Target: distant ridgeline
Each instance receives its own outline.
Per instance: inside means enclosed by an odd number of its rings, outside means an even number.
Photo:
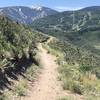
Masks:
[[[100,50],[99,46],[100,46],[99,42],[100,38],[100,7],[98,6],[96,7],[88,7],[80,10],[74,11],[67,11],[59,13],[55,15],[48,16],[44,18],[36,20],[35,20],[31,26],[37,30],[47,34],[52,35],[64,41],[69,41],[74,44],[82,48],[88,49],[89,50],[95,53],[96,53],[100,54],[99,50]]]
[[[34,7],[36,6],[31,7],[19,6],[13,6],[9,7],[4,7],[0,8],[0,14],[3,15],[4,15],[10,18],[15,21],[17,21],[24,24],[29,24],[33,22],[34,20],[45,17],[49,15],[57,14],[58,12],[52,9],[46,7],[38,6]]]

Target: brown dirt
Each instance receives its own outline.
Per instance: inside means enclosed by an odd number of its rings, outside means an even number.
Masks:
[[[76,97],[77,95],[78,99],[76,100],[84,100],[80,98],[82,98],[82,97],[78,95],[70,93],[69,91],[69,93],[65,91],[62,89],[62,85],[60,84],[62,84],[58,79],[59,74],[57,70],[58,66],[55,61],[56,59],[56,57],[52,55],[47,53],[47,50],[43,49],[41,44],[39,44],[40,56],[42,57],[40,57],[42,65],[43,65],[43,68],[40,75],[39,74],[39,78],[34,82],[33,86],[30,86],[30,90],[28,92],[28,96],[25,97],[20,100],[57,100],[57,98],[60,98],[65,96],[74,95]]]

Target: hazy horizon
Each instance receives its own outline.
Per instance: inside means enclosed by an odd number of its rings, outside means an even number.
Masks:
[[[84,0],[75,0],[75,2],[72,1],[74,0],[58,0],[60,1],[56,0],[45,0],[47,1],[43,0],[37,0],[39,1],[35,0],[27,0],[29,1],[25,0],[20,0],[22,1],[18,0],[17,1],[13,0],[5,0],[7,1],[2,1],[0,4],[0,8],[4,7],[13,6],[27,6],[28,7],[35,6],[39,5],[37,6],[42,6],[54,9],[58,11],[63,11],[72,10],[76,10],[87,7],[94,6],[100,6],[99,4],[100,2],[99,0],[94,0],[90,1]]]

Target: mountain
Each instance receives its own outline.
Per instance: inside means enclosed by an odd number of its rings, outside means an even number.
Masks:
[[[13,95],[17,95],[18,98],[23,96],[27,96],[27,89],[31,82],[33,83],[36,78],[37,74],[38,76],[38,72],[40,73],[41,64],[41,60],[45,60],[44,59],[40,59],[42,54],[46,53],[46,55],[50,55],[51,52],[51,54],[56,56],[55,60],[58,65],[58,70],[60,74],[59,76],[59,80],[63,82],[62,86],[64,90],[69,90],[75,93],[82,95],[81,99],[91,100],[91,98],[94,100],[99,100],[100,96],[99,94],[100,92],[100,41],[100,13],[99,9],[100,7],[90,7],[75,11],[68,11],[45,17],[34,21],[31,25],[32,29],[28,26],[22,24],[20,23],[30,24],[29,22],[20,21],[18,22],[12,21],[16,19],[11,20],[10,16],[6,17],[2,15],[4,15],[8,16],[2,12],[2,8],[1,11],[2,16],[0,16],[0,81],[0,100],[8,100],[8,97],[10,100],[15,96]],[[41,11],[42,7],[32,7],[31,10]],[[24,10],[18,8],[20,13]],[[41,48],[42,46],[43,51],[48,51],[46,52],[39,52],[42,51]],[[8,10],[11,11],[7,14],[11,14],[12,10]],[[35,29],[39,31],[31,31]],[[26,12],[30,14],[27,10],[25,9]],[[20,16],[20,20],[22,17],[24,16]],[[17,13],[14,12],[15,16]],[[53,82],[50,79],[51,83]],[[50,34],[48,35],[44,35],[46,34]],[[43,74],[45,74],[44,72],[43,70]],[[42,33],[43,31],[45,34]],[[44,58],[44,54],[43,57],[41,58]],[[18,19],[15,20],[18,21]],[[42,32],[37,32],[40,31]],[[53,36],[48,36],[51,35]],[[54,36],[56,37],[51,37]]]
[[[95,11],[100,11],[100,6],[94,6],[90,7],[87,7],[81,10],[88,11],[92,11],[90,10]]]
[[[38,27],[36,26],[40,26],[41,27],[42,25],[42,29],[44,27],[52,29],[54,28],[56,30],[62,30],[67,32],[70,31],[76,31],[80,30],[84,28],[87,28],[87,26],[90,27],[98,26],[100,23],[99,24],[100,16],[100,7],[89,7],[76,11],[67,11],[60,13],[59,13],[55,15],[48,16],[44,18],[37,20],[33,22],[33,26]]]
[[[100,37],[100,7],[98,6],[92,6],[94,7],[89,7],[81,9],[82,10],[72,11],[67,11],[54,15],[48,16],[44,18],[34,21],[32,25],[31,26],[37,30],[43,32],[47,34],[52,35],[59,38],[60,39],[64,41],[69,41],[74,44],[82,48],[84,48],[92,51],[93,52],[100,54],[100,43],[99,45]]]
[[[49,16],[38,20],[34,21],[31,27],[46,34],[48,34],[56,37],[57,39],[58,40],[53,40],[53,39],[48,43],[47,48],[51,53],[56,55],[58,58],[57,62],[61,67],[59,70],[60,74],[61,72],[61,76],[60,80],[63,81],[63,89],[67,90],[71,90],[73,92],[84,95],[83,99],[89,100],[93,99],[94,100],[99,100],[100,96],[97,96],[98,93],[100,93],[100,89],[98,87],[100,83],[100,38],[100,7],[88,7],[83,9],[75,11],[68,11],[64,12],[54,15]],[[71,99],[74,100],[74,98]],[[66,100],[68,99],[63,99]],[[49,44],[49,48],[48,46]]]
[[[3,15],[4,15],[12,19],[21,23],[28,24],[32,23],[33,21],[37,19],[42,18],[49,15],[57,14],[58,12],[49,8],[40,6],[27,7],[21,6],[15,6],[11,7],[8,7],[0,8],[0,14]]]

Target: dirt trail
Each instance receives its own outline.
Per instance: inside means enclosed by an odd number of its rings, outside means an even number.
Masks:
[[[30,94],[26,97],[22,99],[25,100],[57,100],[57,98],[60,98],[66,96],[64,95],[69,95],[69,94],[65,92],[62,88],[60,80],[59,82],[58,79],[59,74],[57,70],[58,66],[55,61],[56,59],[56,57],[50,54],[48,54],[46,50],[42,48],[42,47],[41,43],[39,46],[39,50],[42,52],[40,52],[41,58],[41,63],[43,64],[43,68],[41,73],[37,81],[34,82],[34,86],[32,87],[31,88],[31,89],[28,94]]]

